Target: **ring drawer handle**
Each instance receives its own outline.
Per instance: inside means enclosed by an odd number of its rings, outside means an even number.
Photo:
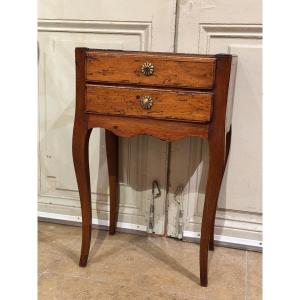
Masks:
[[[145,109],[150,109],[152,107],[153,103],[153,101],[151,97],[149,96],[143,96],[140,101],[141,106]]]
[[[151,63],[147,61],[142,65],[141,70],[141,71],[145,76],[149,76],[152,75],[154,72],[154,65]]]

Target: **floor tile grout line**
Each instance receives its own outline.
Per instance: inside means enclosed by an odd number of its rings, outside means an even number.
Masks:
[[[248,252],[246,249],[245,254],[245,300],[249,299],[248,298]]]

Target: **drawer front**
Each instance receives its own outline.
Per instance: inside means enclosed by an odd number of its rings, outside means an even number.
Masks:
[[[97,51],[93,52],[87,52],[86,77],[88,81],[99,81],[111,83],[132,84],[175,87],[184,87],[196,89],[211,89],[213,86],[215,70],[215,58],[207,56],[169,55],[163,54],[133,54],[129,52],[119,53],[121,52],[102,52]]]
[[[202,92],[180,91],[145,88],[121,87],[98,85],[86,85],[86,111],[91,112],[112,115],[143,117],[147,117],[161,119],[168,119],[194,121],[204,123],[210,122],[212,110],[212,94]]]

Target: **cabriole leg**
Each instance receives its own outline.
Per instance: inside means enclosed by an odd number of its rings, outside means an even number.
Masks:
[[[224,165],[222,178],[224,175],[224,174],[226,167],[228,159],[230,149],[231,141],[231,126],[230,129],[227,133],[226,136],[226,149],[225,160]],[[216,210],[214,216],[213,221],[213,225],[211,229],[210,239],[209,244],[209,250],[213,251],[214,249],[214,230],[215,224]]]
[[[91,207],[91,195],[90,186],[89,163],[88,150],[89,140],[91,129],[88,129],[80,124],[75,124],[73,134],[73,159],[75,170],[78,186],[80,197],[82,217],[82,243],[80,260],[79,264],[81,267],[85,267],[87,263],[89,253],[91,237],[92,214]]]
[[[106,147],[108,167],[109,180],[110,198],[110,216],[109,233],[113,234],[115,233],[118,216],[118,210],[119,206],[118,197],[118,138],[115,134],[108,130],[105,130],[106,142]]]
[[[211,239],[211,235],[214,225],[214,221],[218,198],[222,180],[224,167],[225,149],[224,141],[221,141],[215,138],[208,138],[209,148],[209,164],[208,179],[206,189],[206,193],[203,213],[202,222],[201,232],[200,249],[200,282],[201,286],[207,286],[207,275],[208,253],[209,244]]]

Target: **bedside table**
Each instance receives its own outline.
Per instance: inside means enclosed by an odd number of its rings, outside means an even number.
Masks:
[[[83,48],[76,48],[75,52],[76,66],[76,108],[73,135],[73,157],[81,204],[82,216],[82,245],[79,265],[83,267],[87,264],[90,246],[92,218],[89,169],[88,148],[89,139],[92,129],[96,127],[105,128],[110,194],[110,216],[109,233],[114,235],[118,216],[118,136],[129,137],[141,134],[150,135],[166,141],[173,141],[188,136],[195,136],[208,139],[209,149],[209,168],[202,222],[200,246],[200,282],[201,286],[207,286],[207,272],[208,250],[214,250],[214,224],[219,192],[229,152],[231,133],[231,114],[236,65],[237,57],[225,54],[213,55],[203,55],[105,50],[98,50]]]

